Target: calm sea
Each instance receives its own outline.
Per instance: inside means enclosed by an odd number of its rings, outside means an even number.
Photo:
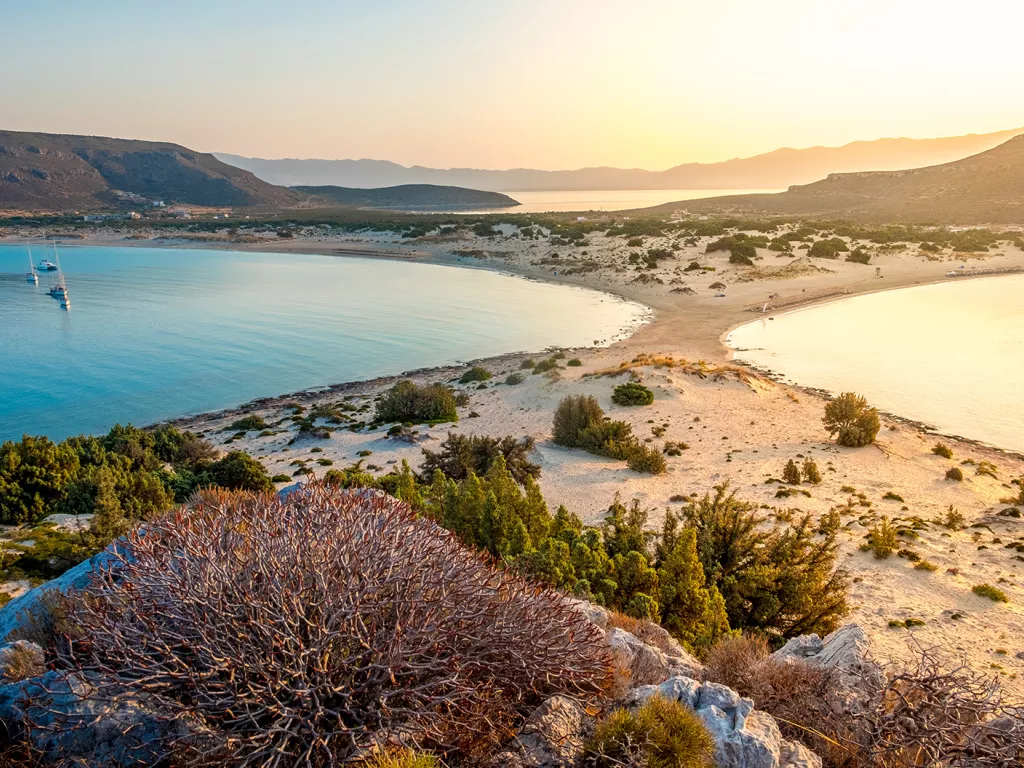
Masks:
[[[881,409],[928,424],[943,432],[973,438],[1005,449],[1024,450],[1024,275],[970,279],[854,297],[753,322],[731,332],[729,342],[739,359],[784,375],[790,381],[835,392],[855,390]]]
[[[240,404],[250,399],[514,351],[538,351],[550,346],[590,346],[626,335],[644,321],[648,309],[604,294],[568,286],[545,284],[482,270],[358,258],[146,248],[66,247],[60,253],[73,305],[66,313],[47,293],[53,273],[41,273],[38,288],[25,282],[28,260],[23,246],[0,246],[0,440],[41,433],[54,438],[105,431],[116,422],[141,424]],[[44,254],[33,248],[37,264]]]
[[[510,191],[505,193],[522,204],[513,208],[473,209],[478,213],[498,212],[531,213],[578,211],[582,212],[627,210],[654,206],[676,201],[731,195],[778,192],[783,190],[685,190],[614,190],[592,191]]]

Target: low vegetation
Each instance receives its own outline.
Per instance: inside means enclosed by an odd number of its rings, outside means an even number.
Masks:
[[[218,458],[219,451],[199,436],[164,425],[153,430],[117,425],[104,437],[79,436],[55,443],[44,437],[25,436],[21,441],[0,444],[0,524],[37,525],[50,514],[91,515],[89,522],[67,532],[52,527],[32,529],[36,547],[19,547],[19,555],[3,559],[10,576],[30,575],[51,578],[92,555],[139,522],[151,520],[205,487],[260,491],[272,489],[273,483],[260,463],[243,452],[232,452]]]
[[[1009,602],[1009,598],[1004,591],[990,584],[977,584],[972,587],[972,592],[979,596],[988,598],[995,602]]]
[[[623,766],[649,766],[653,768],[714,768],[714,741],[698,716],[688,706],[655,695],[635,711],[618,708],[597,722],[594,734],[585,747],[584,764],[590,768],[619,768]]]
[[[642,406],[651,405],[654,401],[654,394],[649,388],[637,382],[629,382],[616,386],[613,391],[612,400],[615,404],[626,406]]]
[[[667,469],[663,453],[641,444],[632,432],[632,427],[626,422],[607,419],[595,397],[584,395],[563,397],[556,408],[553,424],[553,440],[556,445],[571,448],[580,448],[590,453],[615,459],[626,460],[634,471],[660,474]]]
[[[466,550],[455,537],[388,497],[341,494],[327,486],[313,485],[285,501],[263,495],[207,493],[200,503],[127,536],[115,570],[102,572],[71,605],[78,634],[89,641],[75,644],[59,663],[82,675],[101,673],[112,683],[101,695],[106,706],[130,695],[141,676],[163,719],[205,723],[203,738],[172,736],[165,746],[178,764],[198,764],[215,742],[222,760],[257,765],[316,753],[328,764],[345,763],[365,750],[385,746],[398,731],[428,749],[471,756],[494,742],[549,695],[564,694],[585,699],[601,695],[610,683],[610,665],[599,631],[551,590],[540,590],[509,569],[499,569]],[[166,734],[188,733],[187,729],[164,729]],[[211,604],[222,620],[210,621]]]
[[[823,424],[830,435],[835,437],[839,445],[851,447],[861,447],[873,443],[880,429],[880,420],[876,409],[869,407],[865,398],[854,393],[848,392],[840,395],[826,404]]]
[[[528,478],[540,477],[540,466],[530,461],[529,456],[534,449],[535,443],[533,437],[526,437],[519,440],[509,436],[498,438],[477,435],[467,436],[449,432],[439,451],[423,450],[424,461],[420,471],[424,476],[431,477],[435,471],[440,471],[448,478],[458,481],[464,480],[471,474],[485,476],[498,458],[502,458],[509,473],[518,484],[525,484]]]
[[[382,395],[377,403],[375,417],[378,422],[387,423],[399,422],[422,423],[431,423],[454,422],[458,420],[457,406],[455,394],[450,388],[440,384],[419,385],[412,381],[406,380],[398,383]]]
[[[483,382],[491,379],[493,375],[489,370],[481,366],[473,366],[460,377],[459,382],[463,384],[470,383]]]

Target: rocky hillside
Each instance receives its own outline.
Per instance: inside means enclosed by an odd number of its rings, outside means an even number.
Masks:
[[[303,200],[302,196],[293,191],[266,183],[248,172],[223,163],[210,154],[200,153],[177,144],[84,136],[0,131],[0,208],[49,211],[88,210],[117,207],[139,207],[146,201],[161,200],[168,204],[177,203],[216,207],[293,207]]]
[[[460,187],[425,184],[408,184],[398,186],[370,189],[333,186],[299,186],[294,188],[298,191],[313,196],[312,203],[320,202],[324,204],[384,208],[413,208],[426,210],[440,208],[474,208],[513,207],[519,205],[518,201],[504,194]]]
[[[856,219],[861,221],[960,224],[1024,224],[1024,136],[1017,136],[997,147],[958,161],[911,170],[834,174],[812,184],[791,187],[787,192],[773,195],[732,196],[674,203],[662,207],[704,213],[725,211],[750,214],[787,214]]]

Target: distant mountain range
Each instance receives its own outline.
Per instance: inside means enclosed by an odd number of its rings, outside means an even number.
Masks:
[[[383,188],[363,189],[335,186],[296,186],[294,190],[308,195],[316,202],[335,205],[384,208],[420,209],[427,210],[439,208],[461,209],[509,207],[519,205],[518,201],[501,193],[481,191],[459,187],[422,184],[410,184]]]
[[[556,190],[679,189],[781,189],[818,180],[832,173],[895,170],[950,162],[994,147],[1023,132],[1023,128],[1003,132],[934,139],[883,139],[855,142],[839,147],[816,147],[804,149],[780,149],[753,157],[706,164],[690,163],[659,171],[600,167],[561,171],[548,171],[529,169],[489,170],[462,168],[442,169],[417,166],[407,167],[381,160],[258,159],[219,153],[214,156],[231,165],[251,172],[266,182],[287,186],[330,185],[365,188],[412,184],[447,185],[502,192]]]
[[[850,219],[883,223],[892,222],[960,224],[1024,224],[1024,135],[1019,135],[994,148],[954,162],[907,170],[835,174],[815,183],[795,186],[780,194],[731,196],[671,203],[654,210],[684,209],[700,213],[786,214]]]
[[[267,183],[249,172],[224,163],[210,154],[199,153],[176,144],[84,136],[0,131],[0,207],[33,210],[71,210],[124,205],[135,206],[146,200],[160,200],[204,206],[260,207],[279,208],[295,206],[303,200],[299,193]]]

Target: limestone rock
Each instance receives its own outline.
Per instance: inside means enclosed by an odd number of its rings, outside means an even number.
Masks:
[[[8,643],[18,639],[37,640],[47,634],[54,618],[51,612],[54,597],[59,593],[66,594],[83,588],[88,584],[93,572],[113,559],[113,549],[117,543],[67,571],[59,577],[41,585],[10,601],[0,611],[0,643]]]
[[[0,721],[8,734],[17,739],[28,738],[32,747],[45,761],[61,759],[77,765],[130,766],[155,763],[160,759],[166,739],[186,737],[187,729],[183,723],[160,716],[146,705],[144,698],[137,695],[112,696],[110,687],[99,680],[91,682],[81,677],[51,671],[40,677],[0,686]]]
[[[625,700],[627,706],[638,707],[655,695],[678,701],[694,709],[711,734],[716,744],[716,761],[719,768],[821,768],[821,759],[801,744],[784,740],[774,719],[766,713],[754,709],[754,703],[726,686],[709,682],[702,683],[686,677],[673,677],[659,685],[640,686],[630,691]]]
[[[841,687],[836,695],[838,700],[849,711],[854,711],[879,690],[884,682],[884,676],[881,668],[870,656],[870,639],[862,628],[855,624],[847,624],[821,639],[816,634],[806,635],[791,639],[787,644],[773,654],[772,658],[782,661],[796,660],[832,669],[838,674]]]
[[[608,631],[606,636],[613,661],[613,668],[616,683],[623,688],[631,688],[639,685],[658,684],[670,677],[670,663],[665,653],[644,643],[630,633],[618,628],[613,628]]]
[[[493,758],[490,764],[494,768],[510,766],[514,768],[568,768],[576,764],[582,754],[589,722],[584,709],[575,701],[565,696],[556,696],[547,700],[531,715],[507,750]]]

